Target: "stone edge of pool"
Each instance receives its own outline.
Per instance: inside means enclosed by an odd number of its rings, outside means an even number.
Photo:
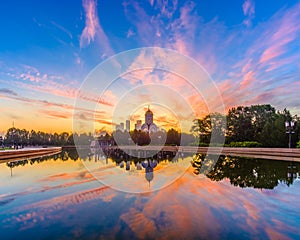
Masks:
[[[213,154],[222,155],[237,156],[253,158],[266,159],[274,160],[291,161],[300,162],[300,149],[294,148],[245,148],[215,147],[206,147],[184,146],[163,146],[165,147],[157,146],[140,146],[136,147],[128,146],[122,146],[121,149],[131,149],[141,151],[157,151],[159,150],[164,151],[168,151],[194,153],[208,154],[215,155]],[[114,146],[109,149],[115,149],[119,147]]]
[[[290,148],[292,149],[286,148],[239,148],[217,147],[205,147],[183,146],[140,146],[136,147],[128,146],[122,146],[122,149],[132,149],[144,151],[155,151],[160,150],[164,151],[185,152],[191,153],[212,154],[236,156],[265,159],[276,160],[291,161],[300,162],[300,149]],[[62,151],[62,147],[50,147],[46,148],[27,148],[16,150],[0,150],[0,163],[4,163],[9,161],[13,161],[29,159],[49,155],[53,155],[58,153]],[[109,148],[113,150],[119,147],[114,146]]]
[[[49,155],[53,155],[61,152],[62,151],[62,147],[50,147],[46,148],[26,148],[15,150],[0,150],[0,163],[4,163],[12,161],[17,161],[35,158],[36,157],[40,157]]]

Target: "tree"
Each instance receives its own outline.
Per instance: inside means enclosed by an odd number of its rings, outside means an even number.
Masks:
[[[227,116],[227,141],[230,142],[256,141],[261,143],[265,146],[283,146],[286,138],[284,135],[285,131],[284,126],[284,120],[283,116],[287,113],[282,114],[276,113],[275,108],[268,104],[263,105],[253,105],[249,107],[239,106],[239,107],[230,109]]]
[[[207,115],[201,119],[195,119],[194,122],[193,126],[191,128],[191,132],[193,132],[198,138],[199,136],[199,141],[202,143],[207,143],[211,142],[216,143],[221,143],[225,136],[226,128],[226,117],[223,115],[219,113],[213,113],[209,115]]]
[[[276,112],[274,106],[273,108],[270,104],[266,104],[264,105],[254,105],[250,107],[250,111],[252,124],[254,132],[253,135],[253,139],[256,141],[260,140],[259,139],[259,137],[263,129],[266,122],[274,122],[275,118],[277,117]]]
[[[69,137],[69,133],[65,132],[64,132],[62,133],[61,133],[59,138],[60,140],[60,145],[62,145],[62,146],[66,145]]]
[[[287,139],[285,125],[285,117],[282,113],[277,113],[276,115],[275,113],[273,118],[270,118],[266,121],[262,130],[258,135],[258,139],[261,144],[265,147],[286,147],[287,145]]]
[[[166,140],[166,145],[180,145],[180,141],[181,135],[178,131],[172,128],[168,130]]]
[[[248,107],[238,106],[240,107],[230,109],[227,116],[227,141],[232,142],[253,141],[255,131],[252,124],[252,118],[250,108]]]
[[[192,132],[197,136],[199,136],[199,140],[200,142],[209,143],[210,139],[211,128],[211,124],[209,115],[208,115],[201,119],[194,119],[194,123],[192,127],[191,128],[191,132]]]

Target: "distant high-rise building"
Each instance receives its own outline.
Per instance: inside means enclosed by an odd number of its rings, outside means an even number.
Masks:
[[[141,130],[142,122],[141,120],[137,120],[136,124],[135,125],[135,129],[137,130]]]
[[[126,120],[126,131],[129,132],[130,132],[130,120]]]

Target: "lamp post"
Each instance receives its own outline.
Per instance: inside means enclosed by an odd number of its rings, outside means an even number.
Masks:
[[[289,134],[289,138],[288,147],[291,148],[291,138],[292,134],[296,133],[294,131],[295,122],[292,120],[288,121],[286,121],[285,124],[286,129],[286,133]]]

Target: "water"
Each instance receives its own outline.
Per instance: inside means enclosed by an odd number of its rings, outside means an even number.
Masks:
[[[299,176],[300,164],[285,162],[221,156],[213,171],[206,175],[198,174],[197,164],[193,163],[187,169],[184,175],[160,190],[144,192],[140,194],[118,191],[99,182],[86,168],[87,164],[109,165],[118,171],[122,171],[130,183],[131,174],[126,174],[125,167],[121,169],[112,159],[97,161],[92,157],[86,157],[82,162],[75,152],[65,152],[54,157],[21,162],[10,168],[8,163],[0,164],[0,239],[71,239],[75,238],[86,239],[150,239],[154,238],[173,239],[251,239],[255,238],[264,239],[300,239],[300,181]],[[137,184],[151,188],[162,174],[168,176],[168,171],[158,171],[154,171],[154,177],[149,185],[147,178],[142,177]],[[178,159],[178,162],[190,162],[190,157]],[[169,161],[160,161],[157,167],[167,164]],[[140,175],[145,176],[144,168]]]

